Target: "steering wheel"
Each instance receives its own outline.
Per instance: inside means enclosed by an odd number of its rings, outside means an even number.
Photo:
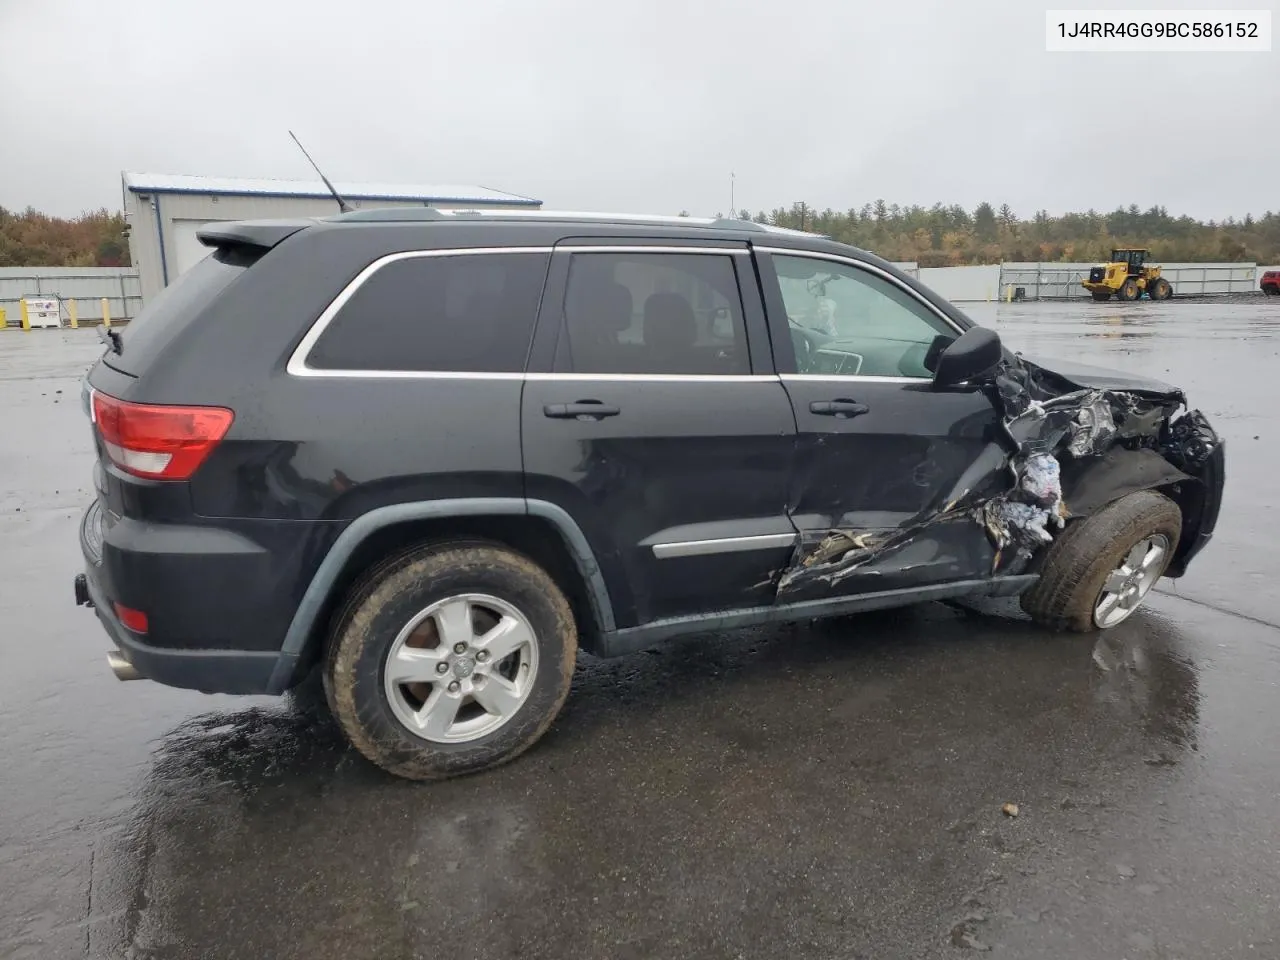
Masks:
[[[790,333],[795,354],[796,368],[799,373],[811,369],[811,358],[813,346],[809,338],[797,327],[791,326]]]

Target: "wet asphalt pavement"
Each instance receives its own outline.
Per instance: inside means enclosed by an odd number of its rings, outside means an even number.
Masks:
[[[391,780],[346,748],[326,719],[285,699],[215,697],[113,679],[103,662],[108,643],[92,614],[72,604],[79,512],[90,496],[90,429],[79,408],[79,377],[100,351],[93,331],[0,332],[0,623],[0,958],[650,958],[877,958],[962,956],[989,947],[993,956],[1037,958],[1280,957],[1280,598],[1270,581],[1280,562],[1280,515],[1274,507],[1279,435],[1280,305],[1259,299],[1134,305],[1052,304],[975,305],[970,312],[1025,352],[1127,368],[1181,384],[1229,442],[1227,495],[1216,538],[1179,583],[1164,581],[1145,610],[1105,636],[1051,636],[1029,626],[1008,602],[977,611],[940,604],[816,624],[694,638],[618,661],[583,659],[565,711],[544,740],[520,760],[494,772],[429,786]]]

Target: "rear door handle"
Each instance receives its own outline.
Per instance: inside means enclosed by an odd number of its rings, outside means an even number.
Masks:
[[[839,398],[831,401],[815,401],[810,403],[809,408],[812,413],[820,415],[832,416],[847,419],[869,413],[869,407],[865,404],[845,398]]]
[[[544,406],[544,415],[549,418],[562,419],[599,420],[605,418],[619,415],[621,411],[618,407],[604,404],[597,400],[581,400],[573,403],[549,404]]]

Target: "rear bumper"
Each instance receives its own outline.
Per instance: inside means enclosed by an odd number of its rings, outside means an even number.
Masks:
[[[165,685],[214,693],[239,694],[262,694],[283,692],[271,689],[271,678],[281,658],[280,654],[254,651],[197,649],[193,650],[167,649],[146,644],[120,623],[90,568],[85,574],[88,596],[101,623],[123,658],[143,677]]]
[[[79,531],[84,564],[83,578],[75,577],[75,603],[92,607],[111,641],[140,676],[162,684],[210,693],[263,694],[284,692],[278,678],[292,678],[295,659],[276,650],[231,649],[206,643],[213,628],[207,624],[193,644],[190,635],[164,628],[182,620],[173,611],[179,607],[206,610],[219,601],[234,610],[246,598],[220,591],[221,596],[211,598],[209,588],[225,578],[188,576],[175,595],[174,567],[192,572],[200,554],[189,547],[169,553],[157,548],[172,538],[173,530],[142,525],[121,535],[133,549],[123,551],[113,543],[114,531],[103,534],[100,509],[95,501],[84,513]],[[115,600],[155,614],[146,636],[135,633],[123,625],[112,605]],[[168,566],[167,575],[160,577],[157,567]],[[223,624],[235,624],[235,617],[221,619]],[[222,546],[226,546],[225,534],[218,530]],[[225,554],[217,560],[225,564]]]

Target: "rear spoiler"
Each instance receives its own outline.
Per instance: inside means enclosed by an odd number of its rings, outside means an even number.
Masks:
[[[206,246],[218,248],[227,247],[251,247],[266,251],[303,229],[314,224],[312,220],[301,219],[234,221],[210,224],[198,230],[196,235],[199,241]]]

